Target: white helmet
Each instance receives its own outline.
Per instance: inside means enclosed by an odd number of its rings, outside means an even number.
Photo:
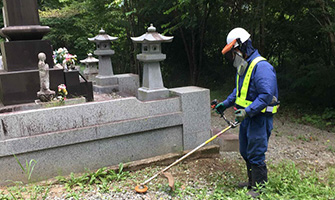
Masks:
[[[238,27],[239,28],[235,28],[228,33],[227,38],[227,44],[222,51],[222,54],[224,54],[231,50],[232,48],[236,48],[239,44],[237,43],[237,39],[239,39],[241,43],[243,43],[247,41],[250,37],[250,35],[245,29]]]

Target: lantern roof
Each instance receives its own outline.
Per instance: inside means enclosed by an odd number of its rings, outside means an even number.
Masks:
[[[102,29],[100,30],[98,35],[92,38],[88,38],[88,40],[94,42],[109,41],[113,41],[118,39],[118,37],[113,37],[105,33],[106,32]]]
[[[152,23],[148,29],[147,28],[148,32],[147,32],[141,36],[137,37],[131,37],[132,41],[135,43],[152,42],[150,43],[157,42],[172,42],[173,38],[173,36],[164,36],[156,32],[156,28],[155,28]]]
[[[80,60],[80,62],[85,64],[88,63],[95,63],[99,62],[99,60],[93,57],[94,56],[90,53],[89,53],[87,58],[83,60]]]

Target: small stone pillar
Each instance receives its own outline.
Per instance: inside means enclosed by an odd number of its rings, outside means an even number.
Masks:
[[[87,58],[83,60],[80,60],[80,62],[86,65],[86,67],[83,72],[84,73],[84,77],[89,80],[94,81],[96,76],[98,75],[97,62],[98,64],[99,60],[93,57],[94,56],[90,53],[89,53]]]
[[[111,41],[114,41],[118,39],[117,37],[112,37],[105,33],[106,32],[102,29],[101,29],[98,35],[93,38],[88,38],[88,40],[96,43],[97,48],[94,52],[95,55],[99,56],[99,67],[98,74],[96,77],[96,83],[93,87],[94,92],[105,93],[110,93],[118,91],[118,79],[114,75],[112,66],[111,57],[115,52],[110,48],[111,44]]]
[[[161,42],[172,42],[174,36],[164,36],[156,32],[156,28],[151,24],[149,28],[148,27],[148,32],[138,37],[133,37],[131,38],[134,43],[142,43],[142,53],[137,55],[137,59],[143,62],[143,80],[142,87],[138,89],[138,99],[145,101],[152,100],[161,99],[169,97],[169,90],[164,87],[161,73],[160,64],[159,62],[166,59],[166,55],[161,53]]]
[[[45,63],[46,57],[47,56],[43,53],[39,53],[38,56],[39,61],[38,66],[39,70],[40,82],[40,90],[37,94],[38,99],[39,99],[43,102],[47,102],[52,100],[55,96],[55,91],[50,90],[49,88],[50,84],[49,77],[49,65]]]

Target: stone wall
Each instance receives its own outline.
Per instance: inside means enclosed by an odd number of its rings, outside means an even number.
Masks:
[[[92,170],[106,166],[118,164],[173,152],[178,152],[196,147],[210,137],[210,107],[209,90],[196,87],[184,87],[170,90],[172,98],[142,102],[134,97],[130,97],[100,102],[93,102],[69,106],[55,107],[51,108],[0,114],[0,185],[7,184],[6,180],[19,181],[27,181],[13,154],[17,156],[21,163],[34,158],[37,162],[31,180],[41,180],[59,175],[66,175],[72,172],[83,172],[88,169]]]

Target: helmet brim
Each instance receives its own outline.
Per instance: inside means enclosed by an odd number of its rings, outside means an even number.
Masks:
[[[228,44],[223,48],[222,53],[224,55],[232,49],[234,48],[235,44],[237,41],[235,38],[231,43]]]

